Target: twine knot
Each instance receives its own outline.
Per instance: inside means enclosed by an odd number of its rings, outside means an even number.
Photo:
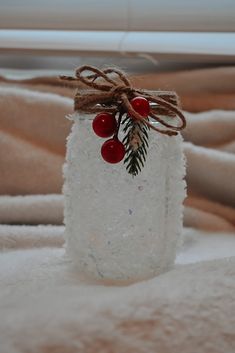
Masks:
[[[78,81],[82,82],[89,89],[77,91],[74,100],[74,109],[77,111],[90,114],[91,113],[107,112],[116,113],[121,109],[127,113],[133,118],[141,121],[152,129],[160,133],[170,136],[175,135],[186,126],[186,121],[184,116],[178,106],[178,98],[175,92],[150,91],[133,88],[129,79],[121,70],[114,68],[108,68],[101,70],[92,66],[85,65],[76,69],[75,77],[65,76],[60,76],[62,80]],[[149,116],[159,124],[152,123],[134,110],[130,102],[131,99],[138,96],[146,98],[149,102],[151,107]],[[178,125],[173,125],[164,119],[164,117],[171,117],[174,121],[178,116]]]
[[[134,90],[135,92],[134,88],[133,88],[129,86],[121,85],[117,85],[119,86],[114,86],[111,88],[110,89],[110,94],[115,98],[119,99],[121,94],[126,94],[129,98],[132,94],[133,96]]]

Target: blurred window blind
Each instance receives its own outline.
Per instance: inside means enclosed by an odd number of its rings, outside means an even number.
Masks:
[[[71,0],[4,0],[0,0],[0,28],[11,29],[50,29],[73,30],[110,30],[133,31],[180,31],[231,32],[235,31],[235,0],[199,0],[195,1],[183,0]]]
[[[0,0],[0,51],[21,50],[35,50],[72,53],[79,51],[88,52],[106,52],[117,53],[179,55],[183,54],[198,55],[220,55],[235,56],[235,48],[233,44],[235,40],[235,0],[199,0],[195,1],[183,0],[69,0],[20,0]]]

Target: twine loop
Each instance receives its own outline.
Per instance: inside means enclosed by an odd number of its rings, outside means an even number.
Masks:
[[[60,76],[61,79],[65,80],[82,82],[89,90],[80,90],[76,93],[74,101],[74,110],[85,113],[97,113],[105,111],[113,113],[117,113],[120,109],[124,112],[129,113],[132,118],[139,120],[157,132],[170,136],[175,135],[186,126],[186,122],[185,118],[177,104],[177,97],[175,92],[150,91],[137,89],[132,86],[130,80],[121,70],[114,68],[106,68],[102,70],[92,66],[86,65],[76,68],[75,77],[65,76]],[[134,110],[130,102],[131,99],[138,96],[146,98],[150,104],[150,117],[159,123],[159,125],[154,124]],[[165,121],[161,116],[171,117],[173,121],[177,116],[180,124],[174,125]],[[162,125],[164,128],[158,127]]]

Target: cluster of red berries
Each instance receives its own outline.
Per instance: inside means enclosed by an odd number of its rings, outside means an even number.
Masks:
[[[92,126],[94,131],[99,137],[106,138],[114,136],[108,140],[104,142],[101,148],[101,154],[104,160],[109,163],[118,163],[124,158],[126,151],[123,143],[118,139],[117,135],[118,129],[118,125],[115,116],[109,113],[104,112],[100,113],[94,118]],[[148,100],[142,97],[136,97],[129,101],[134,110],[142,116],[147,117],[150,111],[150,106]]]

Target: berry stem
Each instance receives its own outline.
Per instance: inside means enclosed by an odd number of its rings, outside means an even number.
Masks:
[[[123,114],[123,111],[121,110],[120,109],[117,123],[117,128],[115,133],[113,137],[114,139],[118,139],[118,135],[120,127]]]

